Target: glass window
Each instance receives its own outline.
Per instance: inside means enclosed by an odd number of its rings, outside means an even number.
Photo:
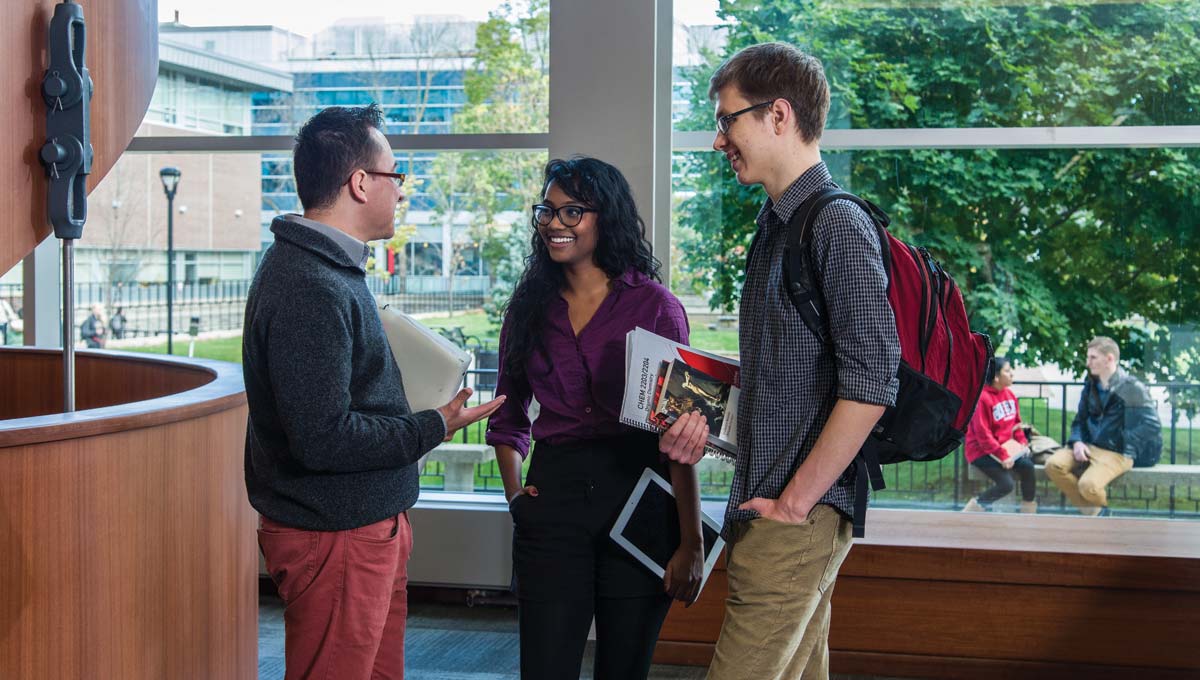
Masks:
[[[1161,464],[1111,486],[1108,503],[1117,515],[1200,518],[1200,476],[1176,478],[1163,465],[1200,466],[1196,418],[1200,394],[1200,270],[1193,265],[1200,256],[1200,212],[1193,189],[1200,150],[1166,149],[942,150],[938,149],[824,152],[825,160],[838,184],[878,204],[892,217],[892,234],[915,245],[927,247],[962,288],[973,328],[989,334],[998,354],[1012,359],[1021,422],[1059,443],[1066,442],[1079,409],[1088,340],[1096,336],[1113,337],[1120,350],[1120,367],[1146,384],[1158,425],[1145,431],[1162,437]],[[726,335],[725,351],[736,352],[735,310],[747,248],[763,195],[760,189],[738,186],[720,153],[692,152],[675,154],[675,206],[672,237],[673,287],[692,314],[693,337],[714,347]],[[958,450],[938,462],[886,466],[887,490],[875,495],[876,505],[958,509],[989,486]],[[1039,470],[1038,498],[1046,510],[1069,511],[1064,498]],[[726,494],[730,477],[719,467],[704,478],[706,495]]]
[[[712,130],[712,106],[707,97],[708,79],[715,65],[745,45],[770,40],[785,40],[821,58],[831,87],[830,128],[916,128],[1159,125],[1194,125],[1200,122],[1200,100],[1191,84],[1200,79],[1200,6],[1193,2],[1167,3],[1121,2],[974,3],[970,2],[896,3],[785,2],[723,4],[719,16],[715,0],[678,0],[676,16],[686,24],[676,33],[675,80],[677,128],[689,130]]]
[[[421,242],[412,244],[411,255],[411,273],[416,276],[440,276],[442,271],[442,243]]]
[[[375,102],[404,109],[388,108],[389,132],[399,134],[545,132],[548,124],[548,2],[538,0],[520,3],[500,3],[475,9],[470,17],[455,16],[438,7],[415,8],[408,5],[384,10],[382,18],[341,20],[325,25],[311,25],[303,12],[294,17],[281,16],[275,26],[247,26],[253,23],[230,14],[226,26],[189,26],[167,23],[160,27],[160,40],[170,49],[163,49],[158,83],[146,121],[170,127],[142,129],[141,134],[164,135],[177,128],[206,133],[245,135],[290,135],[317,110],[330,105],[357,106]]]

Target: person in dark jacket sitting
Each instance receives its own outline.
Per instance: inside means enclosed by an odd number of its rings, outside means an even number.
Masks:
[[[1087,375],[1067,446],[1056,451],[1045,463],[1046,474],[1081,513],[1092,516],[1109,514],[1106,489],[1110,483],[1133,467],[1150,467],[1159,461],[1162,445],[1162,430],[1155,405],[1145,385],[1118,367],[1119,348],[1112,338],[1098,336],[1087,345]]]

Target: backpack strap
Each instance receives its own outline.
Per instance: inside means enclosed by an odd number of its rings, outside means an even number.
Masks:
[[[794,213],[788,225],[788,233],[784,248],[782,278],[785,292],[806,326],[824,345],[832,345],[823,295],[815,280],[811,264],[812,232],[815,221],[820,212],[831,202],[837,200],[848,200],[859,206],[869,217],[877,230],[885,272],[890,272],[891,262],[890,250],[886,229],[891,219],[879,208],[872,203],[835,187],[815,193],[803,202]]]
[[[797,209],[789,223],[783,256],[783,284],[787,295],[806,326],[825,345],[832,346],[823,295],[814,278],[811,262],[811,236],[815,221],[821,210],[834,200],[847,200],[859,206],[868,216],[876,227],[885,273],[890,275],[891,263],[890,247],[886,229],[891,220],[883,211],[872,203],[853,194],[834,188],[817,192],[804,201]],[[865,515],[869,495],[868,486],[878,492],[886,487],[877,454],[869,437],[852,463],[856,467],[855,498],[853,513],[853,536],[860,538],[865,535]]]
[[[874,447],[872,439],[868,437],[863,446],[855,457],[853,462],[857,471],[855,483],[855,495],[852,522],[852,537],[862,539],[865,535],[865,520],[869,493],[868,488],[868,482],[872,491],[880,491],[886,488],[879,459]]]

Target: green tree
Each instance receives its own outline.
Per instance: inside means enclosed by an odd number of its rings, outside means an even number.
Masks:
[[[435,201],[435,211],[443,220],[457,211],[471,215],[470,243],[477,244],[492,281],[491,298],[486,305],[489,316],[496,322],[523,268],[523,257],[528,249],[527,206],[539,195],[545,154],[524,152],[468,152],[456,154],[441,153],[433,165],[433,182],[442,184],[437,193],[447,199]],[[457,133],[504,133],[545,131],[548,120],[548,41],[549,17],[547,0],[532,0],[522,4],[504,3],[477,27],[472,64],[463,78],[468,102],[455,116],[452,129]],[[521,216],[514,221],[504,217],[515,212]]]
[[[1171,334],[1200,320],[1200,192],[1200,153],[1196,149],[906,150],[825,154],[837,182],[877,203],[891,215],[896,235],[930,249],[955,277],[965,295],[974,326],[990,334],[1001,348],[1026,361],[1078,366],[1083,343],[1094,334],[1114,335],[1137,367],[1158,377],[1185,377],[1197,364],[1188,351],[1172,351]],[[691,74],[693,109],[685,127],[712,130],[712,104],[707,99],[708,78],[716,64],[747,44],[783,39],[822,58],[832,88],[830,127],[869,128],[1156,125],[1200,123],[1200,3],[1017,3],[949,2],[934,7],[896,2],[842,3],[823,0],[783,0],[771,3],[725,0],[719,12],[731,23],[725,49]],[[685,269],[700,286],[713,290],[713,307],[733,308],[740,293],[745,251],[763,195],[760,189],[738,186],[719,154],[685,154],[678,163],[695,193],[680,206],[680,223],[695,236],[681,241]]]

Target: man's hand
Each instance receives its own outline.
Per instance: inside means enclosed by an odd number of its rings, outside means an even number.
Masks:
[[[436,409],[444,418],[446,425],[446,435],[444,441],[450,441],[457,430],[489,416],[499,408],[505,400],[505,396],[498,397],[486,403],[469,408],[465,407],[466,400],[473,394],[472,388],[463,388],[449,403]]]
[[[789,524],[802,524],[807,521],[807,517],[812,508],[802,508],[790,505],[782,499],[768,499],[755,497],[738,506],[740,510],[749,510],[757,512],[761,517]]]
[[[691,546],[681,543],[667,564],[664,575],[664,591],[674,599],[685,602],[689,608],[698,596],[703,576],[703,551],[700,545]]]
[[[1088,457],[1090,450],[1088,446],[1082,442],[1075,442],[1073,446],[1073,454],[1076,461],[1081,463],[1088,462],[1089,458]]]
[[[681,415],[660,438],[659,448],[670,460],[684,464],[693,465],[703,456],[705,444],[709,435],[709,428],[706,417],[698,411],[694,411]]]

